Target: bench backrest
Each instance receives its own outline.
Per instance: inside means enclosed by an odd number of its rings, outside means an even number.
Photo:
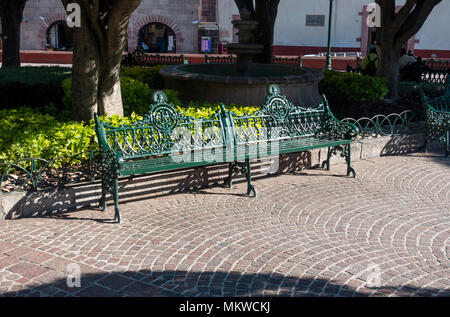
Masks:
[[[130,125],[123,125],[118,127],[114,127],[102,122],[101,123],[96,113],[95,118],[97,129],[97,133],[101,146],[103,141],[114,151],[118,151],[124,159],[136,158],[161,154],[167,154],[180,153],[186,151],[195,151],[196,149],[215,148],[219,148],[225,146],[225,138],[223,124],[222,111],[218,112],[210,118],[201,120],[186,116],[177,111],[173,105],[169,103],[167,97],[164,92],[158,91],[153,96],[154,104],[150,106],[150,109],[143,119]]]
[[[328,115],[326,99],[322,102],[310,108],[296,106],[289,102],[285,96],[281,94],[280,88],[276,85],[269,86],[269,93],[261,110],[254,113],[241,116],[231,112],[228,112],[234,134],[234,140],[235,144],[243,144],[255,142],[273,141],[288,138],[304,137],[317,135],[321,133],[324,121],[328,119]]]
[[[450,95],[440,97],[436,98],[430,98],[423,94],[422,96],[424,105],[427,113],[427,115],[429,111],[434,112],[446,112],[450,113]]]
[[[439,97],[435,98],[431,98],[427,96],[421,88],[420,90],[422,97],[422,102],[426,112],[426,116],[434,116],[433,112],[445,112],[450,113],[450,76],[447,77],[445,84],[445,91],[443,95]]]

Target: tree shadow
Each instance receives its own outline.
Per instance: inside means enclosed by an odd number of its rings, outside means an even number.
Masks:
[[[19,296],[85,297],[266,297],[356,297],[379,296],[450,296],[450,291],[427,287],[423,288],[408,285],[398,286],[385,286],[370,288],[364,287],[356,289],[350,286],[341,284],[322,278],[301,278],[274,273],[270,274],[247,274],[239,272],[220,272],[156,271],[143,270],[139,271],[130,271],[81,275],[80,287],[68,287],[68,281],[76,282],[71,277],[61,278],[49,283],[20,290],[0,293],[0,297]]]

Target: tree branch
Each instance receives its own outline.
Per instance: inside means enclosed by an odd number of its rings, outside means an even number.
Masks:
[[[416,4],[414,9],[408,16],[404,22],[399,29],[395,37],[395,42],[396,48],[400,48],[407,40],[413,36],[419,31],[434,8],[438,4],[443,0],[422,0]]]
[[[407,0],[405,4],[399,11],[395,16],[393,23],[392,28],[393,33],[396,33],[409,15],[414,7],[417,3],[417,0]]]

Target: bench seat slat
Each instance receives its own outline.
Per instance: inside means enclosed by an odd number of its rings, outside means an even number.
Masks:
[[[335,146],[350,144],[353,140],[333,140],[323,139],[323,140],[312,137],[302,138],[282,140],[278,142],[262,142],[244,146],[236,146],[236,155],[239,159],[240,157],[249,158],[262,158],[282,154],[286,154],[307,151],[320,148],[336,147]]]

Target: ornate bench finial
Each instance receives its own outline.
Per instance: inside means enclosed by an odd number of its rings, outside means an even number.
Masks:
[[[166,104],[168,103],[168,99],[166,94],[162,91],[157,91],[153,93],[153,97],[152,98],[155,104],[159,105],[162,104]]]
[[[278,85],[274,84],[273,84],[268,87],[268,94],[271,95],[279,95],[281,92],[281,90]]]

